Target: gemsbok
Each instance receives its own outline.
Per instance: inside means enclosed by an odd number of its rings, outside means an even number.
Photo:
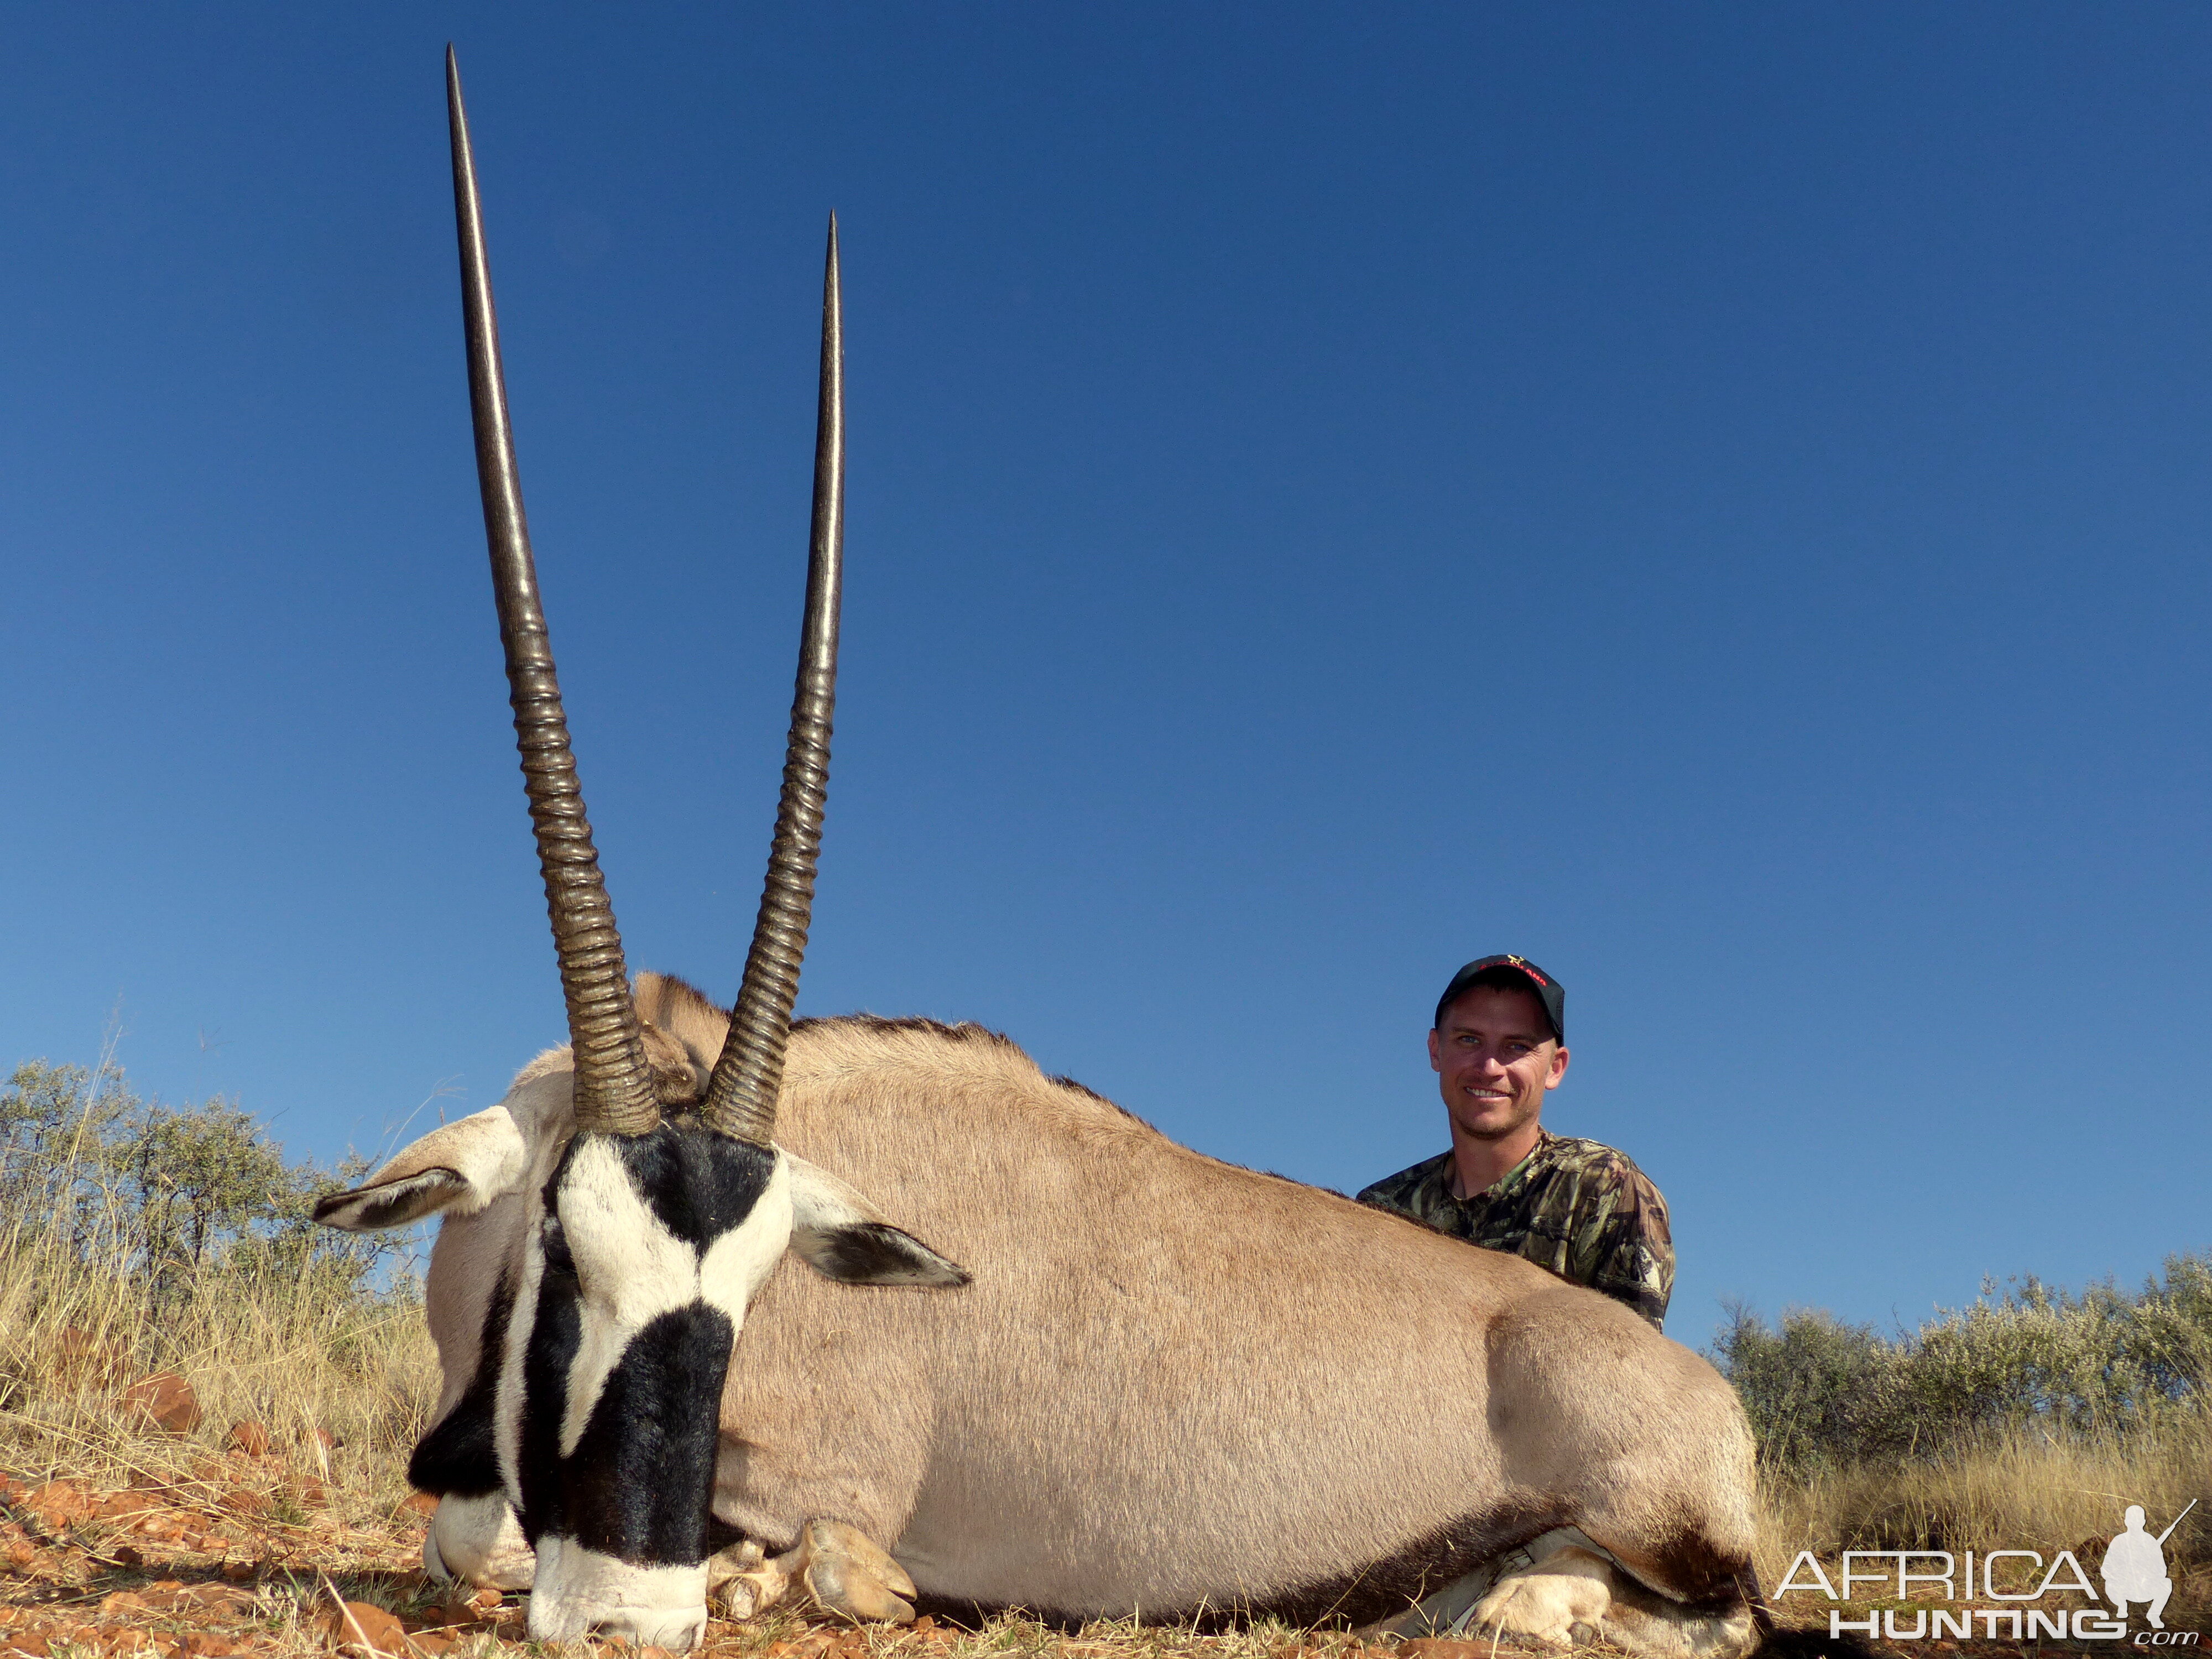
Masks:
[[[1709,1364],[1603,1296],[1330,1193],[1200,1156],[975,1026],[866,1018],[790,1021],[808,921],[828,765],[842,541],[842,359],[836,221],[828,242],[810,570],[787,766],[760,915],[732,1015],[675,980],[628,975],[576,780],[522,511],[468,129],[450,51],[447,85],[469,372],[480,483],[516,726],[572,1038],[524,1068],[500,1104],[428,1133],[316,1213],[334,1226],[377,1229],[442,1215],[426,1291],[445,1386],[409,1475],[441,1499],[425,1548],[434,1572],[531,1590],[529,1631],[548,1639],[597,1630],[683,1650],[701,1636],[711,1586],[741,1613],[790,1590],[858,1619],[911,1618],[915,1600],[1080,1617],[1334,1620],[1556,1642],[1600,1636],[1632,1651],[1729,1655],[1749,1647],[1767,1622],[1753,1568],[1753,1444],[1733,1391]]]

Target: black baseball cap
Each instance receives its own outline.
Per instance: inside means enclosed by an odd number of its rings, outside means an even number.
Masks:
[[[1480,978],[1518,976],[1537,999],[1550,1024],[1556,1040],[1564,1044],[1564,989],[1558,981],[1518,955],[1504,954],[1486,957],[1462,966],[1455,975],[1437,1003],[1433,1026],[1440,1029],[1443,1013],[1455,1000]]]

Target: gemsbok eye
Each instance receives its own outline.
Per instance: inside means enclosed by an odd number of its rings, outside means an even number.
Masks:
[[[574,1260],[566,1240],[565,1233],[557,1218],[548,1217],[541,1231],[541,1249],[547,1272],[574,1278],[577,1272]]]

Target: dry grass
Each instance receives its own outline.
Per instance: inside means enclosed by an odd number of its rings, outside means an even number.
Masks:
[[[1966,1449],[1939,1462],[1819,1474],[1805,1480],[1770,1482],[1759,1564],[1763,1578],[1772,1583],[1798,1551],[1809,1549],[1824,1557],[1856,1549],[2021,1547],[2050,1553],[2094,1540],[2100,1553],[2129,1504],[2142,1504],[2156,1532],[2196,1499],[2199,1508],[2175,1531],[2165,1551],[2169,1562],[2203,1572],[2212,1569],[2212,1525],[2198,1524],[2212,1504],[2212,1413],[2180,1412],[2151,1431],[2075,1441],[2014,1437]]]
[[[423,1506],[410,1500],[403,1470],[435,1399],[436,1360],[410,1286],[376,1293],[357,1272],[321,1272],[313,1255],[264,1249],[252,1234],[183,1276],[149,1272],[144,1203],[87,1170],[64,1218],[19,1205],[0,1215],[0,1656],[133,1652],[173,1659],[328,1650],[337,1600],[380,1606],[402,1616],[417,1656],[486,1655],[521,1638],[520,1607],[493,1595],[457,1602],[419,1572]],[[2004,1548],[2101,1550],[2128,1502],[2144,1504],[2156,1530],[2195,1498],[2201,1504],[2166,1547],[2179,1610],[2212,1607],[2212,1414],[2197,1395],[2147,1420],[2090,1435],[1986,1434],[1944,1455],[1768,1479],[1757,1563],[1763,1583],[1776,1585],[1801,1549],[1829,1561],[1847,1548]],[[1073,1635],[1008,1617],[975,1631],[865,1632],[789,1612],[712,1629],[710,1652],[780,1659],[957,1659],[1026,1654],[1085,1659],[1382,1659],[1351,1636],[1264,1625],[1218,1637],[1173,1627],[1100,1625]],[[161,1371],[180,1375],[198,1397],[200,1420],[182,1432],[164,1432],[118,1405],[128,1384]],[[248,1453],[229,1443],[237,1424],[261,1425],[269,1443]],[[1824,1619],[1826,1604],[1783,1608],[1791,1617]]]
[[[88,1242],[44,1237],[19,1219],[0,1237],[0,1464],[21,1479],[73,1478],[99,1485],[158,1473],[182,1478],[222,1449],[231,1425],[248,1420],[267,1430],[274,1463],[297,1486],[311,1480],[334,1486],[334,1502],[350,1516],[386,1515],[406,1496],[404,1462],[435,1399],[437,1364],[417,1304],[405,1297],[368,1297],[264,1262],[223,1267],[187,1296],[158,1291],[144,1275],[121,1217],[100,1218]],[[163,1371],[182,1375],[198,1395],[203,1420],[185,1434],[153,1433],[116,1403],[126,1384]]]

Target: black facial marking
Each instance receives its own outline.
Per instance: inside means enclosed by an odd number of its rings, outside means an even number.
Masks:
[[[570,1369],[581,1342],[582,1308],[575,1272],[548,1261],[541,1277],[533,1322],[526,1347],[519,1442],[520,1522],[533,1547],[545,1531],[567,1532],[562,1522],[560,1434]]]
[[[706,1559],[708,1518],[720,1438],[719,1403],[736,1331],[730,1319],[702,1302],[656,1317],[638,1334],[608,1379],[567,1468],[565,1532],[591,1549],[626,1560],[691,1564]]]
[[[499,1371],[514,1298],[514,1281],[503,1272],[497,1279],[483,1324],[477,1362],[470,1382],[451,1411],[426,1433],[410,1456],[407,1477],[415,1488],[431,1492],[476,1498],[495,1491],[501,1486],[494,1438],[494,1410]]]
[[[681,1119],[646,1135],[617,1139],[613,1143],[637,1190],[672,1233],[702,1249],[744,1219],[763,1193],[775,1170],[775,1153],[769,1149],[733,1139]]]
[[[615,1152],[637,1196],[668,1231],[701,1253],[750,1215],[775,1171],[776,1154],[679,1117],[636,1137],[577,1136],[546,1185],[538,1246],[543,1264],[532,1329],[524,1349],[519,1455],[520,1519],[533,1547],[546,1534],[568,1538],[593,1551],[640,1565],[694,1565],[706,1559],[723,1385],[736,1330],[730,1316],[701,1301],[658,1315],[634,1335],[607,1376],[572,1455],[559,1454],[569,1378],[587,1320],[597,1317],[558,1209],[564,1182],[580,1146],[599,1145]]]

